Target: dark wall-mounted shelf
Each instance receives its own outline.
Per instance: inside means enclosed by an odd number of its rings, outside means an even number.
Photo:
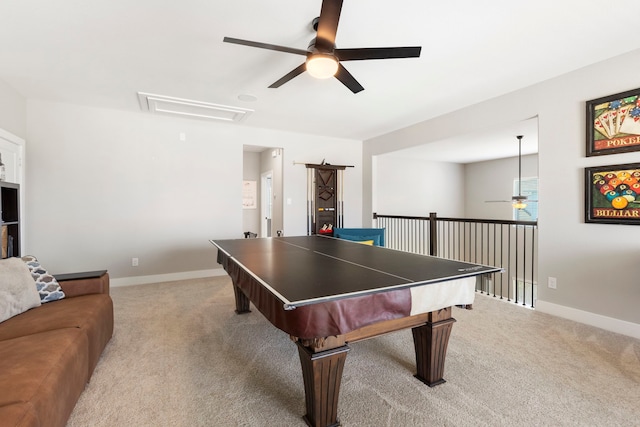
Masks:
[[[318,164],[305,164],[308,170],[308,230],[309,234],[316,234],[333,235],[333,228],[339,228],[343,226],[343,171],[348,167],[353,166]]]

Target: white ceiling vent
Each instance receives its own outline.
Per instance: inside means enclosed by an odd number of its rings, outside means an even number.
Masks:
[[[237,122],[241,121],[250,114],[253,110],[204,102],[138,92],[138,96],[141,109],[152,113],[158,113],[171,115],[175,115],[188,118],[194,118],[210,120],[220,120],[230,122]]]

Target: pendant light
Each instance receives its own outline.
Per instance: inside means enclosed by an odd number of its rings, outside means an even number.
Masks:
[[[512,197],[512,204],[513,208],[518,209],[523,209],[527,207],[527,196],[523,196],[521,192],[522,176],[521,175],[522,164],[521,166],[522,161],[521,146],[523,135],[518,135],[517,137],[519,146],[518,163],[518,195]]]

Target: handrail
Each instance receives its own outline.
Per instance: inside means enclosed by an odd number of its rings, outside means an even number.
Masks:
[[[537,221],[506,220],[488,219],[460,218],[438,217],[437,216],[437,220],[442,221],[462,222],[477,223],[503,224],[518,225],[528,225],[537,226]],[[409,219],[416,220],[429,220],[432,218],[429,216],[412,216],[390,215],[385,215],[381,214],[373,213],[373,219],[382,218]]]
[[[386,229],[386,246],[395,249],[470,262],[495,265],[503,268],[504,273],[495,273],[481,283],[477,291],[533,307],[537,296],[537,268],[535,252],[537,248],[537,221],[527,221],[438,217],[436,213],[431,213],[429,217],[392,215],[385,215],[374,213],[373,217],[376,227]]]

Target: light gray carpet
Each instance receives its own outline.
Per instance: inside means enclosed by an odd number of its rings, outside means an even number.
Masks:
[[[509,304],[478,294],[472,311],[454,308],[454,324],[446,361],[445,384],[430,389],[416,379],[413,343],[410,329],[351,345],[344,371],[338,413],[342,426],[640,426],[640,341]],[[296,347],[285,333],[274,328],[255,308],[249,315],[235,315],[231,281],[226,277],[213,278],[112,289],[116,321],[115,333],[69,421],[68,426],[303,426],[304,398],[301,370]]]

